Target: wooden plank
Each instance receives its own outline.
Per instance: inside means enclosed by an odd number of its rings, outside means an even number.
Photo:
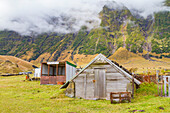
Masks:
[[[75,82],[75,93],[76,97],[80,97],[84,98],[83,92],[84,86],[83,82],[81,83]]]
[[[167,82],[166,80],[166,76],[164,76],[164,93],[166,98],[167,94],[167,90],[166,86]]]
[[[106,61],[101,61],[97,60],[91,65],[111,65]]]
[[[113,102],[113,97],[111,93],[110,92],[110,97],[111,105]]]
[[[104,98],[105,96],[105,69],[101,69],[103,70],[99,70],[99,98]]]
[[[113,93],[114,92],[124,92],[128,91],[124,88],[121,88],[119,89],[112,90]],[[108,91],[106,92],[109,93],[112,91],[110,91]]]
[[[163,76],[161,76],[161,98],[163,95]]]
[[[107,88],[115,88],[120,89],[118,88],[125,87],[126,88],[127,87],[127,83],[120,83],[122,82],[118,83],[114,81],[114,82],[107,83],[109,82],[107,82],[106,86],[107,84]]]
[[[87,74],[86,79],[86,83],[87,81],[86,86],[87,86],[86,89],[86,99],[89,98],[94,98],[94,86],[93,79],[94,81],[94,76],[88,76],[91,74]]]
[[[75,81],[75,82],[80,83],[78,82],[82,83],[84,78],[82,75],[80,78],[80,76],[76,78]]]
[[[88,83],[93,83],[95,79],[93,78],[95,77],[90,77],[86,76],[88,77],[87,82]]]
[[[50,65],[48,65],[48,77],[50,74]]]
[[[121,93],[119,93],[119,104],[121,101]]]
[[[82,73],[78,76],[81,77],[87,76],[86,75],[86,73]],[[78,78],[78,77],[77,76],[77,78]]]
[[[94,96],[95,98],[99,98],[98,87],[98,78],[99,70],[97,69],[93,70],[95,71],[95,85]]]
[[[159,97],[159,70],[156,70],[156,74],[157,84],[158,95]]]
[[[117,73],[119,72],[112,67],[108,67],[107,69],[106,67],[106,73]]]
[[[87,87],[87,82],[86,84],[87,78],[87,74],[84,78],[84,98],[86,98],[86,92],[87,90],[86,91]]]
[[[94,79],[95,74],[94,73],[92,74],[88,74],[88,77],[93,77]]]
[[[126,92],[127,91],[126,88],[120,88],[118,89],[112,89],[108,90],[107,88],[107,93],[114,92],[121,92],[125,91]]]
[[[108,90],[109,89],[118,89],[116,90],[123,89],[127,89],[127,86],[125,85],[117,86],[113,86],[109,85],[108,87],[108,84],[106,89]]]
[[[107,92],[118,92],[126,91],[126,87],[120,87],[122,88],[117,89],[119,88],[106,88],[107,90]],[[121,91],[121,90],[122,90],[123,91]]]
[[[107,79],[115,77],[125,77],[120,73],[106,73],[106,75]]]
[[[112,77],[114,78],[110,78],[108,79],[107,77],[106,81],[109,83],[110,82],[118,82],[121,83],[119,82],[124,83],[129,83],[130,81],[125,78],[121,77]]]
[[[102,98],[103,96],[103,90],[104,92],[103,87],[103,79],[102,81],[103,77],[102,74],[103,74],[101,70],[99,70],[99,75],[98,79],[99,77],[98,82],[98,88],[99,94],[99,98]]]
[[[100,68],[105,69],[111,66],[109,65],[92,65],[89,67],[91,67],[95,69],[95,68],[102,69]]]
[[[151,79],[149,73],[148,74],[149,84],[151,81]]]
[[[91,83],[87,83],[86,95],[86,99],[89,98],[94,98],[94,83],[92,81]],[[88,77],[87,75],[87,79],[88,81]]]
[[[134,73],[132,73],[132,98],[134,98]]]
[[[56,76],[58,76],[58,64],[56,64]]]
[[[130,81],[122,79],[106,79],[106,82],[109,83],[116,83],[117,82],[119,84],[125,84],[130,83]],[[117,81],[116,82],[116,80],[117,80]]]
[[[121,94],[119,93],[124,94],[129,94],[131,92],[110,92],[113,94]]]
[[[85,70],[81,73],[86,73],[91,74],[89,73],[93,74],[94,73],[94,69],[87,69]]]

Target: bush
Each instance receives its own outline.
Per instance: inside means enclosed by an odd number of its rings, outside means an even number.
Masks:
[[[149,83],[144,82],[144,83],[141,84],[139,90],[138,88],[136,92],[138,93],[136,94],[143,95],[155,95],[153,96],[157,95],[158,91],[157,93],[157,85],[154,83],[153,82]]]

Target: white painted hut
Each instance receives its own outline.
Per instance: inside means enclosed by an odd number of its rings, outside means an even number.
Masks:
[[[67,96],[81,98],[94,100],[95,99],[110,99],[110,92],[125,92],[130,91],[132,90],[131,85],[132,80],[132,76],[117,65],[113,62],[105,57],[104,55],[100,54],[97,56],[85,67],[75,76],[69,81],[62,86],[61,89],[63,88],[67,88],[66,90],[66,94]],[[134,79],[134,81],[138,86],[141,82],[136,79]]]
[[[41,68],[35,68],[34,77],[35,78],[40,78],[41,76]]]

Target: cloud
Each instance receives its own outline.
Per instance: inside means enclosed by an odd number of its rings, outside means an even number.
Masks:
[[[46,32],[58,32],[65,33],[74,32],[78,31],[81,27],[81,26],[85,25],[90,29],[99,26],[100,22],[100,19],[98,18],[98,14],[102,9],[102,7],[100,3],[95,1],[95,2],[88,0],[1,0],[0,3],[0,28],[1,30],[6,29],[13,30],[25,35],[28,35],[33,32],[39,33]]]
[[[37,33],[38,34],[45,32],[56,32],[67,33],[74,32],[78,31],[81,27],[85,25],[87,26],[89,30],[93,28],[99,27],[101,21],[98,14],[102,9],[102,8],[109,0],[55,0],[0,0],[0,30],[4,30],[5,29],[17,31],[23,35],[29,35],[33,32]],[[140,10],[142,16],[145,16],[161,10],[167,10],[166,7],[162,7],[162,2],[165,0],[114,0],[119,4],[123,4],[127,7],[133,11],[133,9]]]
[[[170,11],[170,8],[165,6],[164,5],[164,1],[166,0],[114,0],[119,3],[123,3],[128,9],[130,9],[132,13],[136,10],[139,11],[138,14],[140,11],[140,15],[146,18],[148,15],[152,15],[156,12],[163,11]]]

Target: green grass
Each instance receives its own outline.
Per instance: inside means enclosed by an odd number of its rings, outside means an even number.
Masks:
[[[10,113],[8,112],[16,113],[14,112],[21,113],[31,113],[35,112],[46,113],[46,112],[51,113],[67,113],[71,112],[84,113],[111,113],[115,112],[120,113],[128,113],[129,111],[136,110],[145,110],[146,113],[155,113],[162,112],[166,113],[170,112],[170,98],[158,97],[154,97],[156,96],[152,95],[143,96],[142,92],[143,88],[142,86],[137,95],[135,95],[135,99],[131,103],[111,104],[110,105],[110,101],[106,100],[97,100],[99,101],[91,100],[77,99],[66,97],[64,93],[64,90],[60,90],[60,85],[40,85],[40,83],[36,81],[30,82],[32,81],[24,81],[25,77],[26,76],[19,76],[17,77],[0,77],[0,112],[3,113]],[[165,109],[163,110],[159,109],[159,107],[163,107]]]

